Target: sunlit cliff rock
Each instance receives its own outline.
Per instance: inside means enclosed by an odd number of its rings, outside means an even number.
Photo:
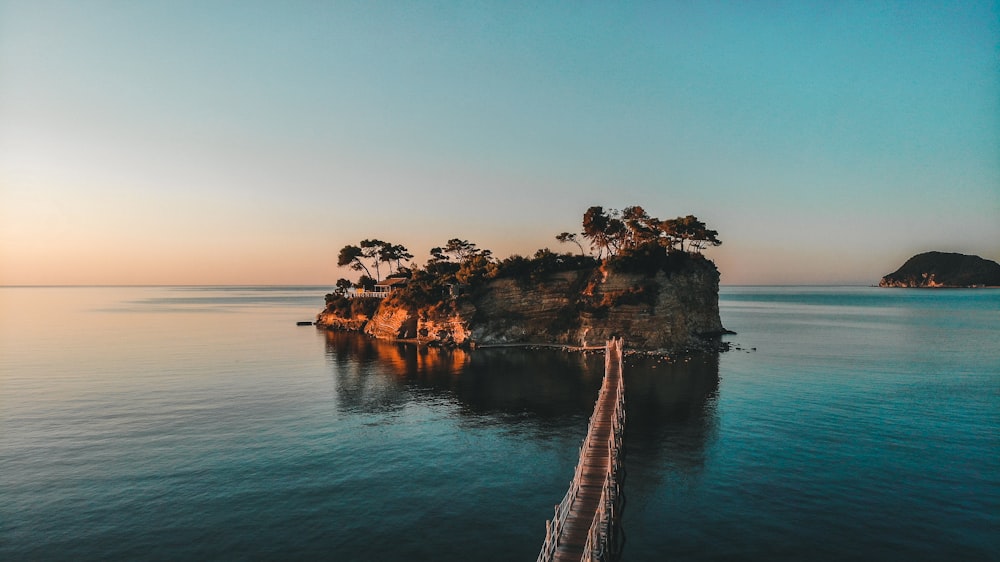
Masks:
[[[327,329],[358,330],[378,339],[409,339],[434,345],[463,346],[522,343],[579,346],[601,345],[612,336],[624,336],[630,347],[637,349],[671,351],[713,347],[724,332],[718,308],[719,273],[713,262],[702,257],[684,255],[664,266],[646,270],[603,264],[598,267],[556,272],[540,278],[495,278],[456,298],[449,298],[430,306],[414,306],[394,295],[382,301],[367,320],[356,318],[346,320],[331,312],[320,313],[316,325]]]

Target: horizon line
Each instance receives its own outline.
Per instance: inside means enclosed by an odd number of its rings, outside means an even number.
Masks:
[[[181,288],[214,287],[241,287],[245,288],[260,287],[298,287],[303,288],[314,287],[318,288],[327,286],[336,287],[335,283],[328,284],[318,283],[295,283],[291,284],[283,283],[184,283],[172,284],[168,283],[126,284],[103,283],[93,284],[72,284],[0,284],[0,288],[160,288],[177,287]],[[720,283],[719,287],[878,287],[878,284],[852,283],[832,283]]]

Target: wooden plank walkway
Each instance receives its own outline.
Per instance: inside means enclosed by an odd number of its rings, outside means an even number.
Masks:
[[[554,520],[547,522],[546,540],[539,556],[538,561],[558,561],[605,560],[611,557],[608,548],[616,514],[618,495],[618,476],[621,435],[624,424],[624,392],[622,376],[622,340],[611,340],[606,347],[606,370],[603,383],[580,455],[574,478],[562,503],[556,507]]]

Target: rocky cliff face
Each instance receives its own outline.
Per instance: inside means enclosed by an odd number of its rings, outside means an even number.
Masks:
[[[718,304],[719,273],[712,262],[705,262],[704,266],[691,268],[672,274],[657,272],[652,278],[639,274],[610,273],[594,290],[594,297],[601,296],[601,303],[610,303],[605,316],[602,310],[583,315],[582,324],[577,335],[581,342],[598,345],[614,335],[626,337],[631,347],[642,349],[662,349],[675,350],[701,346],[725,332],[720,319]]]
[[[334,313],[325,311],[318,314],[315,322],[316,326],[335,331],[362,331],[370,319],[364,317],[356,318],[345,318]]]
[[[578,346],[601,345],[612,336],[624,336],[631,348],[670,351],[709,346],[725,331],[720,320],[718,304],[719,273],[712,262],[700,258],[677,271],[648,273],[622,273],[605,269],[559,272],[534,283],[503,278],[493,280],[472,293],[446,305],[416,310],[387,299],[364,327],[364,332],[380,339],[415,339],[421,342],[445,345],[479,345],[513,343],[551,343]],[[343,329],[336,319],[320,314],[317,326]]]
[[[878,284],[882,287],[926,288],[935,287],[957,287],[1000,286],[1000,264],[977,256],[955,253],[928,252],[912,256],[896,271],[883,277]]]
[[[471,299],[474,309],[471,325],[473,338],[477,343],[488,344],[530,342],[579,345],[570,335],[578,320],[579,314],[575,306],[582,290],[593,271],[586,270],[557,273],[537,283],[521,283],[511,279],[500,279],[492,281],[476,298]]]
[[[375,314],[364,327],[363,332],[379,339],[411,339],[417,337],[417,328],[418,324],[415,310],[405,307],[387,306],[383,305],[379,307]]]

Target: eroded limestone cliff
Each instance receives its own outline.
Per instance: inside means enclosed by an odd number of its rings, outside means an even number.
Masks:
[[[357,319],[346,321],[331,313],[320,313],[316,326],[334,329],[357,329],[379,339],[413,339],[424,343],[461,346],[514,343],[559,344],[575,346],[601,345],[611,336],[624,336],[632,348],[671,351],[712,346],[724,331],[719,314],[718,301],[719,274],[713,262],[699,257],[685,261],[682,267],[650,272],[626,272],[604,267],[555,273],[538,280],[500,278],[491,280],[465,295],[429,307],[416,307],[404,304],[405,299],[387,298],[362,328],[357,328]]]

